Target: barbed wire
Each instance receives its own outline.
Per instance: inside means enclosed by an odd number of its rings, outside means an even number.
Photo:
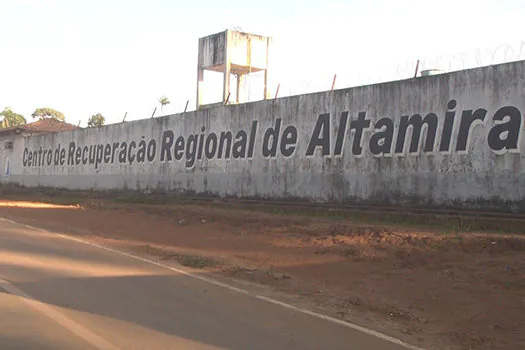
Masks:
[[[479,48],[474,50],[448,55],[440,55],[432,57],[425,57],[420,60],[420,66],[421,70],[430,69],[439,69],[445,71],[454,71],[509,62],[525,59],[525,40],[515,44],[500,45],[493,48]],[[395,77],[400,78],[404,78],[411,72],[413,73],[415,69],[415,62],[406,62],[397,66]]]
[[[361,70],[348,71],[312,75],[307,78],[295,81],[275,79],[270,88],[273,98],[278,84],[279,86],[279,97],[304,94],[322,91],[330,90],[333,81],[334,73],[337,74],[335,89],[413,78],[415,74],[418,58],[414,60],[391,65],[387,64],[381,67],[374,67],[365,72]],[[448,72],[504,63],[521,60],[525,60],[525,40],[511,44],[505,44],[494,47],[482,48],[446,55],[427,56],[419,58],[418,76],[422,71],[433,69]],[[260,74],[252,74],[246,81],[243,90],[249,101],[262,99],[262,84],[264,76]]]
[[[451,54],[417,57],[413,60],[399,63],[382,62],[380,66],[371,66],[365,70],[361,67],[353,67],[347,70],[330,72],[315,72],[300,80],[294,80],[294,77],[274,76],[270,70],[269,98],[274,98],[278,89],[277,97],[282,97],[312,93],[330,90],[336,73],[335,89],[339,89],[386,82],[414,78],[418,65],[418,76],[425,70],[437,69],[443,72],[449,72],[516,61],[525,59],[525,40],[514,43],[482,48]],[[247,76],[241,88],[245,99],[241,102],[250,102],[264,99],[264,72],[252,72]],[[186,103],[189,103],[188,111],[195,110],[195,99],[191,97],[187,100],[182,99],[175,101],[162,114],[181,113],[186,107]],[[223,81],[216,77],[216,84],[219,91]],[[215,97],[218,103],[222,97],[218,91]],[[234,100],[235,93],[233,89],[230,101]]]

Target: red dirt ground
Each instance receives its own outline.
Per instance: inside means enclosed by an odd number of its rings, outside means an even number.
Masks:
[[[269,286],[328,314],[366,326],[428,349],[525,349],[525,239],[522,235],[497,233],[443,233],[393,225],[358,224],[349,220],[303,214],[287,215],[205,204],[182,204],[156,205],[119,203],[109,200],[91,200],[78,207],[62,207],[44,206],[4,200],[0,204],[0,216],[28,224],[100,241],[139,253],[153,255],[165,260],[191,257],[200,264],[199,257],[210,257],[201,266],[224,277],[246,280]],[[187,258],[186,265],[191,266],[193,260]]]

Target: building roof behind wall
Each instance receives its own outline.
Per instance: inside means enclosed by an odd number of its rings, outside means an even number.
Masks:
[[[8,128],[0,129],[0,134],[11,133],[17,133],[32,134],[51,133],[69,131],[74,130],[79,128],[78,126],[54,119],[55,118],[45,118],[32,123],[27,124]]]

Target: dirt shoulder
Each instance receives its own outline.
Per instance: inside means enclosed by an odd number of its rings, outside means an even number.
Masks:
[[[329,314],[385,333],[429,349],[514,349],[525,348],[525,255],[525,235],[509,233],[465,233],[458,229],[437,230],[434,222],[429,222],[427,227],[383,222],[369,218],[362,220],[330,215],[315,215],[297,210],[292,213],[192,202],[153,205],[117,202],[111,199],[88,199],[78,206],[62,207],[28,205],[19,200],[33,201],[44,199],[28,195],[10,195],[0,202],[0,216],[28,224],[100,241],[143,254],[153,255],[164,260],[173,260],[183,265],[209,270],[224,277],[265,285]],[[44,200],[60,202],[56,197]]]

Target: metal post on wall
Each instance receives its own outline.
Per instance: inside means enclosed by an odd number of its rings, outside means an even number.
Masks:
[[[127,115],[127,112],[125,112],[125,114],[123,118],[122,122],[126,122],[125,121]]]
[[[419,70],[420,60],[418,59],[416,64],[415,75],[414,73],[414,78],[416,78]]]

